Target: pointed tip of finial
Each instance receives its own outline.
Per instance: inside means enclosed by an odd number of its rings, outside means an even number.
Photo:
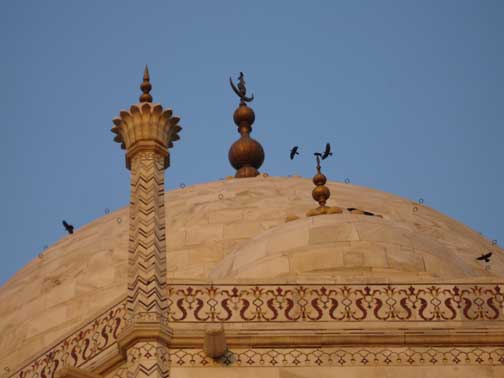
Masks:
[[[140,84],[140,88],[143,92],[139,99],[141,103],[142,102],[152,102],[153,100],[152,96],[150,95],[150,91],[152,88],[152,86],[150,82],[150,77],[148,67],[148,65],[146,65],[144,70],[143,81],[141,85]]]

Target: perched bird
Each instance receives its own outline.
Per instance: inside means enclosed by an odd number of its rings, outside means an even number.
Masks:
[[[325,149],[325,150],[321,158],[323,159],[321,160],[325,160],[328,156],[332,156],[333,155],[331,151],[331,147],[329,143],[327,143]]]
[[[74,226],[70,224],[69,224],[64,220],[63,219],[62,223],[65,229],[69,234],[73,234],[74,230]]]
[[[487,252],[489,253],[483,254],[479,257],[475,259],[477,260],[484,261],[488,263],[489,261],[490,263],[490,257],[492,256],[492,252]]]
[[[299,146],[294,146],[290,151],[290,159],[293,160],[293,158],[296,156],[294,155],[299,155],[299,154],[298,150]]]

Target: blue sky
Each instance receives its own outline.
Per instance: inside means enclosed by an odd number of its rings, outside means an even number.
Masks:
[[[504,1],[471,1],[234,1],[146,1],[5,1],[0,16],[1,80],[0,106],[3,133],[0,152],[4,167],[0,192],[5,204],[0,226],[3,248],[0,257],[0,285],[45,248],[65,235],[60,221],[65,218],[78,227],[103,215],[105,207],[114,210],[128,205],[129,173],[124,167],[124,156],[110,131],[112,118],[137,100],[143,67],[147,62],[150,67],[154,100],[174,109],[184,128],[171,154],[172,165],[165,176],[167,189],[215,180],[234,173],[227,160],[228,148],[238,136],[231,117],[238,100],[229,88],[228,77],[245,71],[248,87],[257,97],[252,104],[257,116],[252,135],[262,143],[267,157],[261,170],[272,175],[313,175],[313,159],[307,156],[331,141],[335,156],[323,166],[329,179],[341,181],[348,177],[353,183],[390,192],[414,200],[421,198],[430,206],[470,226],[490,239],[504,240],[501,216],[504,212],[501,146],[504,139],[503,117],[504,110]],[[298,143],[305,155],[292,162],[288,159],[289,148]]]

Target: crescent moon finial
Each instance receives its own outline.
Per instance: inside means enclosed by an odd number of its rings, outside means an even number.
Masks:
[[[240,99],[241,103],[250,102],[254,99],[253,93],[250,97],[246,96],[246,88],[245,83],[244,76],[243,72],[240,72],[240,75],[238,79],[238,85],[236,86],[233,82],[232,78],[231,77],[229,78],[230,82],[230,84],[233,90]]]

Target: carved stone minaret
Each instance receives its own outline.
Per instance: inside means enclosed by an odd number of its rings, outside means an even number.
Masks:
[[[241,72],[239,78],[238,89],[234,84],[230,77],[230,83],[233,90],[240,97],[240,103],[238,107],[235,111],[233,117],[235,123],[238,127],[238,131],[241,136],[231,147],[228,155],[230,163],[237,171],[235,175],[236,178],[254,177],[259,175],[259,169],[263,162],[265,157],[264,151],[260,143],[254,139],[250,137],[252,126],[255,120],[255,116],[254,111],[245,103],[253,101],[255,96],[247,97],[244,76]]]
[[[118,339],[120,350],[127,356],[128,378],[146,377],[157,378],[169,377],[168,364],[168,347],[172,332],[168,325],[166,314],[166,268],[164,188],[164,171],[170,163],[168,150],[179,137],[178,132],[182,129],[178,124],[180,118],[172,116],[172,110],[163,108],[160,104],[153,104],[148,68],[146,66],[141,89],[140,103],[131,106],[130,111],[120,111],[120,117],[114,119],[112,131],[116,134],[115,141],[121,143],[121,147],[126,150],[126,167],[131,170],[131,192],[129,212],[129,225],[127,323],[126,327]]]

